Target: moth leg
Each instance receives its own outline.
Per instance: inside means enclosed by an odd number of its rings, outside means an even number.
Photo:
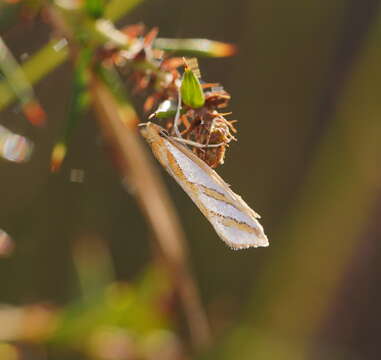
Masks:
[[[181,92],[179,86],[178,89],[178,101],[176,113],[174,121],[174,129],[175,133],[178,138],[182,138],[181,134],[178,128],[180,116],[182,99],[181,98]]]

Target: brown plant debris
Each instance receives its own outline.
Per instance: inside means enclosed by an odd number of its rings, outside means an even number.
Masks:
[[[175,135],[174,124],[182,75],[181,69],[190,67],[200,79],[201,86],[205,97],[205,104],[199,108],[192,108],[182,102],[180,116],[177,123],[182,137],[195,154],[213,168],[215,168],[224,163],[225,154],[230,142],[237,139],[232,134],[237,132],[233,125],[234,121],[229,121],[224,117],[231,113],[224,113],[220,111],[228,106],[230,99],[230,94],[218,83],[209,83],[201,81],[201,76],[196,60],[176,57],[153,47],[154,41],[158,33],[158,29],[154,28],[146,33],[144,25],[136,23],[121,30],[129,37],[131,46],[126,50],[111,49],[103,50],[103,61],[115,64],[120,72],[132,87],[133,93],[146,96],[143,108],[145,113],[150,113],[149,118],[157,118],[171,135]]]

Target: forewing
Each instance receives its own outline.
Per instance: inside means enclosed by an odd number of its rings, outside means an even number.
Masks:
[[[168,137],[163,139],[163,143],[166,147],[168,159],[167,168],[168,171],[192,199],[211,223],[218,234],[229,246],[235,249],[247,248],[253,246],[268,246],[268,241],[262,227],[255,217],[259,216],[236,194],[232,191],[229,187],[218,175],[191,152]]]

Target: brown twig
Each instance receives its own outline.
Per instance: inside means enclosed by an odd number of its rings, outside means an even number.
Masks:
[[[142,210],[150,223],[163,255],[163,258],[169,269],[175,285],[178,290],[183,308],[188,321],[192,343],[196,347],[206,346],[210,341],[210,333],[208,321],[200,301],[197,289],[190,271],[186,256],[185,238],[178,218],[159,175],[152,165],[137,134],[137,129],[136,125],[139,121],[133,107],[126,103],[121,106],[107,87],[96,75],[92,73],[90,90],[97,117],[102,133],[118,160],[118,168],[123,178],[134,190],[134,194]],[[54,27],[68,39],[72,57],[75,58],[78,49],[73,39],[72,33],[58,12],[49,7],[51,21]]]
[[[128,113],[124,107],[123,112],[118,110],[118,105],[113,96],[108,89],[97,77],[93,76],[91,87],[91,92],[98,120],[103,134],[117,156],[119,160],[121,174],[133,187],[135,197],[150,223],[155,234],[161,250],[178,289],[183,307],[188,321],[193,344],[198,347],[205,345],[209,342],[210,338],[209,326],[196,289],[186,258],[186,248],[183,233],[178,218],[158,173],[152,166],[136,132],[136,121],[137,117],[132,107]]]

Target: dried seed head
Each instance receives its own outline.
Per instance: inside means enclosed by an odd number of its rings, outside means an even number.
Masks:
[[[201,129],[202,129],[196,137],[196,141],[206,145],[211,145],[222,144],[217,147],[208,147],[204,149],[200,148],[194,148],[195,154],[213,168],[215,168],[224,163],[224,161],[226,150],[230,141],[235,140],[234,136],[230,132],[232,125],[222,116],[219,115],[212,118],[209,122],[209,126],[202,125],[200,124]],[[215,114],[209,114],[210,116]]]
[[[171,134],[175,133],[174,121],[178,103],[179,89],[182,97],[180,118],[176,127],[181,133],[183,139],[189,140],[188,146],[193,147],[193,152],[210,166],[215,168],[224,162],[225,153],[229,143],[236,138],[231,134],[237,132],[232,125],[218,110],[227,107],[230,100],[230,95],[219,83],[206,83],[202,81],[197,59],[191,58],[169,57],[168,52],[158,51],[153,47],[158,31],[156,27],[145,34],[145,29],[143,25],[139,24],[122,30],[129,38],[133,44],[128,50],[120,50],[117,55],[113,54],[114,63],[118,66],[132,84],[133,89],[136,94],[143,94],[147,97],[144,106],[144,112],[151,112],[149,118],[157,118],[164,122],[164,126]],[[234,48],[228,47],[219,50],[230,51]],[[179,70],[181,66],[185,68],[183,74]],[[207,147],[209,145],[220,145],[220,146]],[[202,145],[196,146],[195,143]]]

